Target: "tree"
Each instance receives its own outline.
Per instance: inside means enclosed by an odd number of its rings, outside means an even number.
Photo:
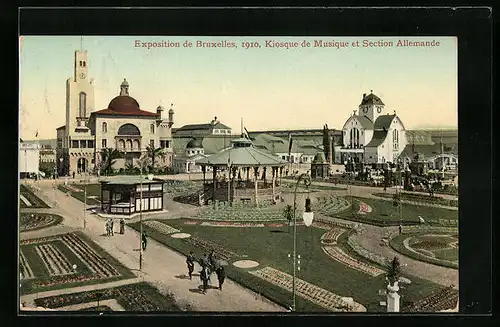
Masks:
[[[292,205],[286,205],[283,212],[284,217],[287,219],[288,223],[288,232],[293,218],[293,209]]]
[[[116,149],[109,148],[105,148],[101,150],[101,172],[105,174],[109,174],[112,170],[112,166],[113,166],[117,159],[122,157],[121,153]]]
[[[147,156],[150,160],[150,162],[149,171],[154,172],[156,160],[158,158],[162,158],[165,156],[164,149],[160,147],[158,148],[154,148],[154,146],[148,145],[146,149],[147,151]]]
[[[134,170],[134,166],[133,162],[130,162],[126,164],[125,168],[125,172],[128,174],[132,174]]]
[[[401,266],[398,258],[394,257],[390,264],[387,274],[387,279],[388,279],[391,286],[393,286],[398,280],[401,274]]]

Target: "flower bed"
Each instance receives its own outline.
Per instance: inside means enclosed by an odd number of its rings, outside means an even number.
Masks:
[[[295,279],[296,292],[298,295],[329,310],[338,312],[341,311],[347,311],[362,312],[367,310],[360,304],[355,302],[351,305],[344,301],[341,296],[338,295],[298,278]],[[249,273],[281,287],[291,292],[293,289],[293,278],[292,276],[281,271],[270,267],[266,267],[261,269],[250,271]]]
[[[351,205],[347,199],[340,197],[331,196],[327,197],[323,197],[319,198],[317,202],[313,206],[315,207],[315,211],[329,215],[334,215],[339,213],[348,209]]]
[[[35,250],[42,260],[46,268],[49,272],[51,276],[66,275],[75,273],[72,266],[68,260],[52,243],[46,243],[35,246]]]
[[[453,286],[450,286],[432,294],[402,309],[403,312],[436,312],[444,310],[454,309],[456,307],[459,297],[458,290],[454,289]]]
[[[345,232],[346,230],[341,228],[335,227],[329,230],[329,231],[322,235],[321,240],[322,244],[324,244],[333,245],[337,243],[339,236]]]
[[[154,220],[148,220],[144,222],[145,225],[150,227],[164,234],[168,234],[177,233],[181,231],[168,225],[158,221]]]
[[[363,202],[359,201],[359,209],[358,214],[366,214],[372,212],[372,207],[367,204]]]
[[[20,213],[19,229],[21,233],[22,232],[40,229],[60,224],[63,219],[61,216],[53,214],[39,213]]]
[[[196,219],[214,221],[236,221],[255,222],[278,221],[286,221],[281,210],[266,210],[255,208],[240,209],[236,207],[225,207],[216,209],[210,208],[202,212],[197,215],[189,218]]]
[[[20,185],[20,194],[22,194],[31,205],[27,206],[23,201],[20,201],[20,205],[22,209],[27,207],[32,208],[50,208],[50,206],[46,204],[46,203],[33,193],[33,192],[28,186],[21,184]]]
[[[191,236],[193,237],[182,239],[191,245],[201,249],[208,254],[212,249],[215,249],[217,255],[225,260],[229,260],[234,257],[242,257],[242,255],[228,249],[217,243],[200,238],[201,237]]]
[[[110,312],[114,311],[108,306],[103,305],[99,305],[99,306],[84,308],[77,311],[85,311],[100,312],[104,311],[105,312]]]
[[[389,259],[379,255],[373,253],[364,248],[356,242],[356,241],[353,235],[349,235],[348,238],[347,245],[356,253],[362,257],[368,260],[376,263],[383,267],[387,267],[390,261]]]
[[[284,224],[276,223],[269,223],[271,224],[266,224],[267,227],[272,227],[279,228],[284,226]]]
[[[35,290],[39,291],[64,287],[69,284],[94,283],[105,279],[109,281],[132,277],[135,276],[112,257],[96,246],[91,247],[89,241],[82,235],[75,233],[70,233],[20,241],[21,248],[20,265],[21,274],[30,280],[23,283],[22,292],[27,293]],[[76,271],[72,266],[76,264]]]
[[[19,262],[20,268],[20,276],[22,280],[30,279],[35,277],[33,272],[22,250],[20,250],[20,258]]]
[[[148,283],[142,282],[107,289],[95,290],[86,292],[74,293],[59,295],[43,298],[35,299],[35,305],[53,309],[77,304],[90,302],[98,300],[98,295],[100,300],[116,299],[118,303],[127,311],[181,311],[172,296],[164,296],[158,292],[158,290]]]
[[[189,225],[196,225],[199,223],[196,221],[191,221],[188,220],[184,221],[184,224]]]
[[[349,267],[368,274],[375,277],[385,272],[380,269],[362,262],[358,260],[347,255],[343,250],[338,247],[334,246],[323,247],[324,252],[335,260],[348,266]]]
[[[226,222],[202,222],[201,224],[202,226],[221,227],[264,227],[265,225],[261,223],[244,223]]]
[[[429,256],[417,251],[410,248],[405,242],[407,243],[411,237],[407,231],[401,235],[397,235],[393,237],[389,240],[389,244],[391,248],[400,253],[407,256],[417,260],[449,268],[458,269],[458,261],[452,261],[444,260],[434,257]],[[418,234],[412,233],[411,235],[420,235]],[[437,231],[433,231],[433,233],[437,233]]]

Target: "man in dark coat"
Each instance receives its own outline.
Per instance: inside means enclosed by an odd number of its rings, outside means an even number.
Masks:
[[[192,274],[194,270],[194,264],[195,260],[193,252],[191,251],[189,255],[186,260],[187,265],[188,269],[188,274],[191,281],[192,279]]]
[[[224,266],[220,265],[217,269],[216,272],[219,284],[219,289],[222,290],[222,286],[224,282],[226,275],[225,271]]]
[[[125,222],[123,218],[120,221],[120,234],[124,234],[125,226]]]
[[[110,219],[110,232],[113,237],[114,234],[114,223],[113,219]]]
[[[208,259],[209,263],[212,271],[215,270],[216,260],[216,256],[215,251],[213,248],[208,257]]]
[[[399,235],[403,234],[402,233],[402,226],[400,223],[399,228]]]
[[[203,283],[203,293],[207,293],[206,292],[208,288],[208,279],[209,281],[208,272],[209,268],[206,266],[202,266],[202,268],[200,272],[200,278]]]
[[[147,246],[147,239],[146,232],[143,232],[142,235],[142,247],[143,251],[145,251]]]

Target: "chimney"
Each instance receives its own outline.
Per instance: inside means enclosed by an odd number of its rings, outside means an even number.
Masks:
[[[362,100],[364,100],[366,96],[366,93],[363,93],[363,97]]]

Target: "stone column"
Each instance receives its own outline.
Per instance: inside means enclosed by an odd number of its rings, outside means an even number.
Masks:
[[[215,166],[212,167],[213,171],[213,190],[212,201],[215,201],[216,187],[216,179],[217,167]]]
[[[273,203],[275,199],[275,185],[276,171],[276,167],[272,167],[272,193]]]
[[[396,292],[400,289],[399,288],[397,280],[393,285],[388,284],[387,289],[387,312],[399,312],[400,310],[400,295]]]

